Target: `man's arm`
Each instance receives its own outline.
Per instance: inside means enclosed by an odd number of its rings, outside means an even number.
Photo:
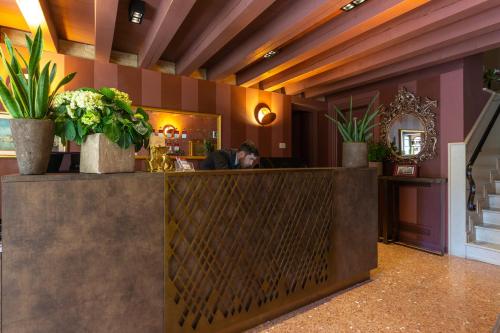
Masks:
[[[229,157],[226,153],[219,151],[213,153],[213,160],[215,169],[229,169],[230,164],[229,163]]]

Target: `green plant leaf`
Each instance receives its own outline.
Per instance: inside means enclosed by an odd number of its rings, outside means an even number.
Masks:
[[[50,84],[52,84],[52,83],[55,78],[55,76],[57,71],[57,67],[56,63],[54,63],[50,72]]]
[[[28,70],[30,77],[37,77],[38,75],[39,65],[43,49],[43,43],[42,32],[40,27],[38,27],[34,38],[33,43],[30,49],[30,56]]]
[[[115,96],[115,95],[114,91],[107,87],[103,87],[98,90],[102,95],[103,95],[110,100],[114,100]]]
[[[48,104],[50,84],[49,70],[50,62],[48,62],[44,67],[40,75],[40,78],[38,82],[38,86],[36,91],[35,112],[35,118],[39,119],[43,119],[47,116],[48,112]]]
[[[20,109],[19,105],[12,95],[11,93],[0,77],[0,98],[5,109],[10,113],[13,118],[22,118],[22,113]]]
[[[26,44],[29,52],[31,53],[33,43],[32,39],[27,35],[29,34],[25,34]]]
[[[143,110],[143,109],[139,107],[138,109],[137,107],[136,113],[137,113],[141,114],[146,122],[149,121],[149,117],[148,113]]]
[[[8,52],[11,58],[11,66],[16,74],[20,73],[21,72],[21,68],[17,59],[15,55],[14,48],[13,50],[12,44],[10,40],[6,34],[4,34],[4,41],[6,45]]]
[[[120,136],[120,130],[116,123],[114,122],[110,122],[112,123],[106,124],[104,125],[103,129],[104,133],[111,141],[116,143],[119,140]]]
[[[132,115],[133,113],[131,108],[130,105],[129,105],[121,100],[118,100],[118,99],[114,101],[117,106],[121,109],[125,111],[129,114]]]
[[[72,141],[76,138],[76,130],[73,121],[69,120],[68,119],[65,123],[65,136],[67,140]]]
[[[4,66],[7,70],[11,81],[10,83],[13,93],[18,96],[22,104],[19,105],[21,114],[24,114],[28,111],[23,109],[23,106],[29,106],[29,96],[26,91],[17,74],[12,68],[10,64],[6,60],[5,55],[0,47],[0,57],[2,58],[2,62]]]
[[[69,74],[60,81],[56,87],[51,93],[49,99],[49,105],[51,105],[54,97],[58,90],[64,85],[68,83],[73,79],[76,74],[76,72],[74,72]]]
[[[132,143],[132,140],[129,134],[130,133],[125,132],[121,134],[119,139],[117,143],[119,146],[125,149],[129,148]]]

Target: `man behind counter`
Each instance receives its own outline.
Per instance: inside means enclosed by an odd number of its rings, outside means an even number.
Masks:
[[[238,150],[218,150],[210,153],[205,160],[201,163],[200,168],[204,170],[225,169],[239,169],[252,168],[259,155],[258,149],[253,142],[248,140],[241,144]]]

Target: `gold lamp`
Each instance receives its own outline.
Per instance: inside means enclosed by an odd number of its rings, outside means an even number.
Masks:
[[[266,125],[270,125],[276,118],[276,114],[272,112],[267,104],[263,103],[260,103],[256,106],[254,114],[256,119],[259,124],[264,126]]]

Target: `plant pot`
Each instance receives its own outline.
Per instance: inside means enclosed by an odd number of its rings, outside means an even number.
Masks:
[[[369,167],[372,168],[376,168],[377,172],[377,176],[382,176],[383,174],[383,163],[381,162],[369,162]]]
[[[54,140],[54,122],[51,120],[25,119],[10,119],[10,126],[16,150],[16,155],[20,174],[25,175],[29,175],[42,174],[46,173]]]
[[[134,172],[135,168],[135,161],[134,146],[132,146],[127,149],[123,149],[111,141],[103,134],[100,133],[87,136],[81,147],[80,158],[80,172],[85,173],[98,173],[96,174],[107,173]]]
[[[368,167],[368,148],[366,142],[344,142],[342,148],[342,167],[354,168],[359,167]]]

